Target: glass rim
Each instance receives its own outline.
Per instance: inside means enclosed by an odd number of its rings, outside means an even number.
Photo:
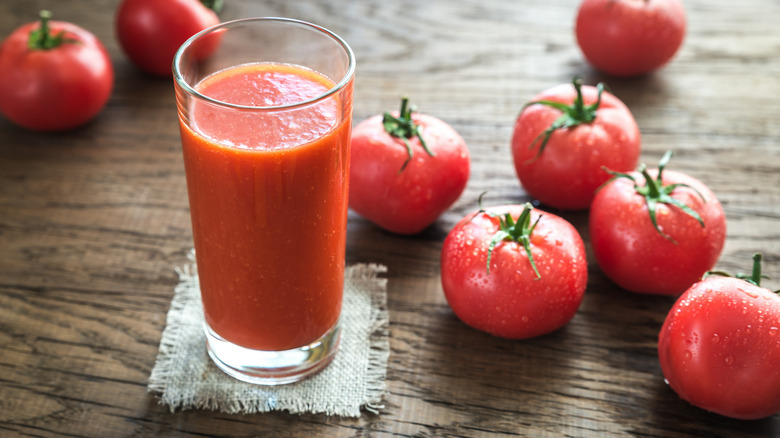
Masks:
[[[328,98],[346,87],[354,76],[355,68],[355,57],[351,48],[343,38],[326,28],[303,20],[279,17],[252,17],[232,20],[220,23],[205,29],[188,38],[177,50],[173,59],[172,66],[174,80],[183,90],[199,99],[215,105],[237,109],[262,111],[291,109],[306,106]],[[180,61],[185,51],[196,41],[207,35],[220,30],[247,23],[250,22],[270,22],[287,23],[314,30],[327,36],[340,45],[347,55],[348,65],[347,70],[341,79],[325,92],[311,98],[298,102],[283,105],[257,106],[235,104],[212,98],[199,92],[187,81],[183,77],[180,71]]]

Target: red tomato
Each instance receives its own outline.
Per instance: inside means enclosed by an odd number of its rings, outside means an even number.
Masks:
[[[667,316],[659,335],[658,351],[662,372],[672,389],[683,399],[696,406],[723,415],[740,419],[758,419],[780,412],[780,296],[760,286],[759,277],[751,277],[750,282],[742,279],[721,277],[709,277],[695,284],[680,297]],[[755,263],[760,264],[760,255],[756,255]]]
[[[603,168],[624,171],[634,170],[638,163],[641,147],[641,138],[638,126],[630,111],[618,98],[602,89],[602,83],[598,87],[584,86],[576,77],[572,84],[563,84],[547,90],[536,96],[532,102],[526,105],[516,120],[512,140],[512,151],[515,169],[521,183],[530,196],[549,206],[562,209],[587,209],[597,188],[611,177]]]
[[[656,69],[669,62],[682,44],[686,31],[686,15],[682,2],[678,0],[583,0],[576,18],[575,31],[578,44],[588,62],[601,71],[615,76],[626,77],[640,75]]]
[[[29,23],[18,28],[9,35],[0,46],[0,111],[13,122],[25,128],[41,131],[61,131],[78,127],[93,119],[104,107],[110,96],[114,79],[113,68],[108,54],[101,42],[89,31],[70,23],[50,20],[51,13],[43,10],[40,22]]]
[[[128,57],[135,65],[144,71],[159,76],[172,76],[172,63],[175,53],[184,42],[195,33],[219,23],[219,19],[216,13],[197,0],[123,0],[118,9],[116,17],[116,31],[121,46]],[[213,41],[216,48],[217,41]]]
[[[459,198],[466,186],[470,171],[470,156],[465,142],[455,130],[443,121],[430,115],[413,112],[404,98],[400,113],[377,115],[363,121],[353,128],[351,144],[350,182],[349,205],[356,212],[383,229],[398,234],[415,234],[429,226]]]
[[[722,206],[711,190],[698,180],[680,172],[663,170],[672,153],[666,153],[657,170],[647,170],[642,166],[640,171],[627,174],[620,174],[601,188],[594,199],[590,212],[590,238],[596,260],[605,275],[624,289],[640,293],[676,295],[681,293],[701,278],[703,274],[714,266],[724,246],[726,235],[726,220]]]
[[[530,338],[551,332],[565,325],[573,318],[583,299],[587,283],[587,263],[583,240],[572,225],[558,216],[532,209],[531,204],[500,206],[470,214],[456,224],[444,241],[441,257],[441,278],[445,297],[456,316],[469,326],[496,336],[513,339]]]

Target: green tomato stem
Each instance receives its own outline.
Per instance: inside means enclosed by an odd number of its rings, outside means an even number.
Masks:
[[[413,137],[417,137],[426,153],[433,157],[435,155],[429,148],[422,136],[422,128],[414,122],[412,118],[412,113],[416,111],[413,106],[410,106],[408,97],[403,97],[401,101],[401,106],[398,118],[387,112],[383,114],[383,125],[386,132],[393,137],[402,139],[408,156],[399,171],[400,172],[404,170],[413,157],[413,150],[408,140]]]
[[[737,278],[745,281],[756,286],[761,287],[761,283],[762,279],[769,279],[769,277],[762,274],[762,268],[761,266],[763,259],[762,253],[755,253],[753,256],[753,264],[751,274],[739,273],[733,276],[727,272],[719,271],[709,271],[704,274],[703,278],[714,275]],[[780,294],[780,290],[773,292]]]
[[[531,251],[530,244],[531,246],[530,238],[540,219],[541,219],[541,214],[531,226],[530,221],[530,217],[533,206],[529,203],[525,203],[523,211],[515,222],[510,213],[506,213],[503,215],[498,215],[482,210],[480,205],[480,210],[492,217],[499,217],[499,230],[493,236],[488,247],[487,264],[486,262],[487,273],[490,274],[490,263],[493,251],[498,243],[505,240],[513,241],[519,243],[524,249],[535,275],[537,280],[541,278]],[[480,194],[480,204],[482,196]]]
[[[641,164],[638,169],[645,181],[644,185],[640,186],[632,174],[617,172],[606,169],[605,170],[613,176],[610,180],[617,178],[626,178],[633,181],[635,192],[644,197],[647,207],[650,219],[656,231],[662,236],[673,243],[678,244],[673,238],[662,231],[657,222],[657,218],[656,209],[658,204],[666,204],[675,206],[698,221],[701,227],[705,228],[705,223],[698,213],[682,202],[670,196],[674,190],[680,187],[688,188],[694,191],[702,200],[706,202],[704,196],[696,189],[690,185],[681,183],[675,184],[664,185],[662,177],[663,171],[673,155],[673,151],[667,151],[659,162],[657,178],[653,178],[649,173],[645,165]]]
[[[756,286],[760,286],[762,277],[762,270],[761,266],[762,260],[762,253],[755,253],[753,256],[753,266],[751,276],[748,281],[755,284]]]
[[[54,49],[66,43],[77,43],[77,40],[65,38],[65,32],[61,31],[55,35],[52,34],[49,25],[52,15],[51,11],[45,10],[41,10],[39,14],[40,18],[40,25],[38,28],[31,31],[28,38],[28,48],[31,50],[49,50]]]
[[[541,156],[553,133],[557,130],[573,128],[584,123],[587,124],[592,123],[597,117],[597,111],[601,104],[602,96],[605,86],[603,83],[597,83],[598,94],[597,101],[590,105],[585,105],[582,93],[582,87],[583,83],[580,77],[576,76],[571,80],[576,92],[576,97],[571,105],[559,102],[547,100],[532,101],[524,105],[523,109],[531,105],[537,104],[551,107],[560,110],[563,114],[534,139],[528,147],[532,149],[536,144],[540,142],[539,150],[535,156],[531,161],[538,159]]]
[[[201,3],[208,8],[212,10],[216,13],[218,14],[221,10],[223,6],[223,0],[201,0]]]

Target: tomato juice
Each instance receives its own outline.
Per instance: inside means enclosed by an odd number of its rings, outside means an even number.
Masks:
[[[187,108],[179,107],[181,135],[200,285],[206,322],[212,331],[231,343],[250,349],[272,351],[293,349],[315,341],[336,325],[341,311],[345,254],[352,94],[351,86],[342,88],[337,94],[318,99],[334,87],[334,82],[313,70],[288,64],[258,63],[231,67],[208,76],[193,88],[202,95],[231,105],[218,104],[202,98],[192,100]]]

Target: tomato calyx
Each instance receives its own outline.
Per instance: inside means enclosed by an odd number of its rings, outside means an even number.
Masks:
[[[761,287],[761,280],[771,278],[762,274],[762,267],[761,267],[763,256],[760,252],[753,255],[753,264],[751,274],[739,273],[732,275],[723,271],[708,271],[704,274],[703,278],[713,275],[727,277],[731,277],[743,280],[758,287]],[[780,294],[780,289],[773,292]]]
[[[529,148],[533,148],[538,142],[541,142],[537,154],[530,161],[538,159],[543,152],[552,135],[556,130],[572,128],[585,123],[591,123],[597,118],[597,111],[601,104],[602,93],[605,89],[605,85],[601,82],[596,85],[598,94],[597,101],[589,105],[585,105],[581,90],[583,83],[580,77],[576,76],[571,80],[576,92],[576,97],[571,105],[560,102],[548,100],[533,101],[526,104],[523,109],[531,105],[539,104],[551,107],[559,110],[562,112],[561,116],[557,119],[531,142]]]
[[[400,112],[398,118],[387,112],[383,114],[383,125],[386,132],[393,137],[401,139],[406,147],[408,157],[401,166],[399,173],[404,170],[413,157],[413,151],[408,141],[408,138],[417,137],[425,151],[431,156],[436,155],[430,150],[422,136],[421,127],[413,121],[411,115],[415,110],[415,106],[410,106],[408,97],[402,97]]]
[[[680,187],[688,188],[694,191],[702,200],[706,202],[704,196],[695,188],[687,184],[681,183],[663,185],[662,175],[663,171],[673,155],[671,150],[666,152],[659,162],[657,177],[654,179],[649,173],[645,164],[641,164],[637,170],[641,173],[645,180],[645,186],[640,186],[633,175],[626,173],[616,172],[605,168],[606,171],[613,176],[608,182],[616,178],[625,178],[633,180],[635,192],[644,197],[652,224],[658,233],[665,238],[673,243],[678,244],[672,237],[662,231],[657,222],[656,208],[658,203],[672,205],[678,208],[686,214],[697,220],[702,227],[705,227],[704,221],[698,213],[681,201],[671,197],[671,193],[676,189]]]
[[[532,254],[530,246],[530,238],[540,219],[541,219],[541,214],[532,225],[531,222],[531,213],[533,206],[529,203],[524,203],[522,212],[516,222],[509,212],[501,215],[484,210],[481,205],[482,197],[485,193],[482,193],[479,198],[480,209],[477,214],[482,213],[495,218],[499,218],[499,230],[492,237],[488,247],[487,261],[486,266],[488,275],[490,272],[490,261],[496,245],[501,241],[508,240],[516,242],[523,246],[528,258],[537,280],[541,278]]]
[[[65,31],[63,30],[56,34],[52,34],[49,25],[52,15],[51,11],[45,10],[41,10],[39,14],[40,18],[40,26],[30,32],[28,40],[28,48],[31,50],[49,50],[57,48],[66,43],[78,43],[78,40],[65,37]]]
[[[221,10],[223,6],[223,0],[200,0],[200,1],[204,6],[218,14]]]

